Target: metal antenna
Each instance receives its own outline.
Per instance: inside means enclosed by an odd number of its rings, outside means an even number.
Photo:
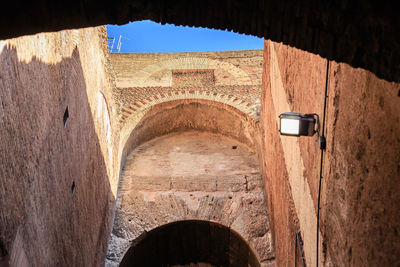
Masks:
[[[121,48],[122,43],[122,39],[131,40],[127,38],[122,36],[123,35],[120,35],[118,40],[117,47],[118,48],[114,49],[115,39],[115,37],[108,37],[109,52],[115,52],[119,53]]]
[[[108,42],[109,52],[112,52],[113,51],[113,47],[115,42],[115,37],[108,37]]]

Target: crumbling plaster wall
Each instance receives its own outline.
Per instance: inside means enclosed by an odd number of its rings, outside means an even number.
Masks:
[[[7,40],[0,43],[0,137],[0,240],[12,267],[26,264],[34,266],[97,266],[103,264],[111,223],[112,211],[116,194],[119,165],[111,141],[119,139],[111,130],[116,123],[111,94],[113,83],[108,68],[106,33],[105,27],[83,29],[43,34]],[[68,107],[68,119],[65,113]]]
[[[307,265],[316,266],[316,250],[318,187],[321,155],[316,137],[288,137],[279,135],[279,114],[288,111],[304,113],[318,113],[322,120],[325,85],[328,80],[326,128],[327,148],[324,157],[321,202],[319,257],[319,263],[323,265],[346,266],[392,266],[400,263],[400,249],[398,241],[400,208],[398,204],[400,199],[398,178],[399,174],[400,129],[399,84],[392,83],[379,79],[373,73],[331,61],[327,76],[327,60],[300,50],[269,41],[265,41],[264,64],[264,86],[261,116],[264,170],[267,196],[275,242],[277,265],[282,266],[292,265],[294,258],[295,233],[300,230],[304,243],[304,249]]]

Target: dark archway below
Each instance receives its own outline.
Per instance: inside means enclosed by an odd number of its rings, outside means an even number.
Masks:
[[[260,266],[256,256],[245,240],[239,234],[227,227],[214,222],[195,220],[188,220],[175,222],[161,226],[140,236],[126,253],[120,265],[121,267],[134,266],[163,266],[186,265],[200,263],[207,263],[213,266]]]

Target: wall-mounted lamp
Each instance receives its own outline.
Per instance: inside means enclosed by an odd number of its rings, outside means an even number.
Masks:
[[[319,133],[319,116],[316,114],[303,114],[290,112],[286,112],[279,115],[280,120],[280,124],[279,131],[281,135],[292,136],[298,137],[301,136],[312,136],[316,133]],[[325,137],[319,135],[319,143],[321,149],[325,149],[326,145]]]

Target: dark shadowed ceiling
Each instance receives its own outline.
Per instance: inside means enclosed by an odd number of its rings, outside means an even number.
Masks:
[[[360,0],[323,1],[317,0],[283,0],[279,1],[267,0],[225,0],[221,1],[209,0],[198,1],[188,0],[116,0],[112,1],[98,0],[83,0],[55,1],[51,0],[31,1],[8,1],[9,8],[1,7],[0,12],[0,39],[4,39],[33,33],[108,24],[123,24],[136,20],[150,19],[156,22],[232,30],[236,32],[250,34],[286,44],[321,55],[326,58],[348,63],[355,67],[361,67],[372,71],[379,77],[392,81],[400,81],[400,17],[392,1]]]

